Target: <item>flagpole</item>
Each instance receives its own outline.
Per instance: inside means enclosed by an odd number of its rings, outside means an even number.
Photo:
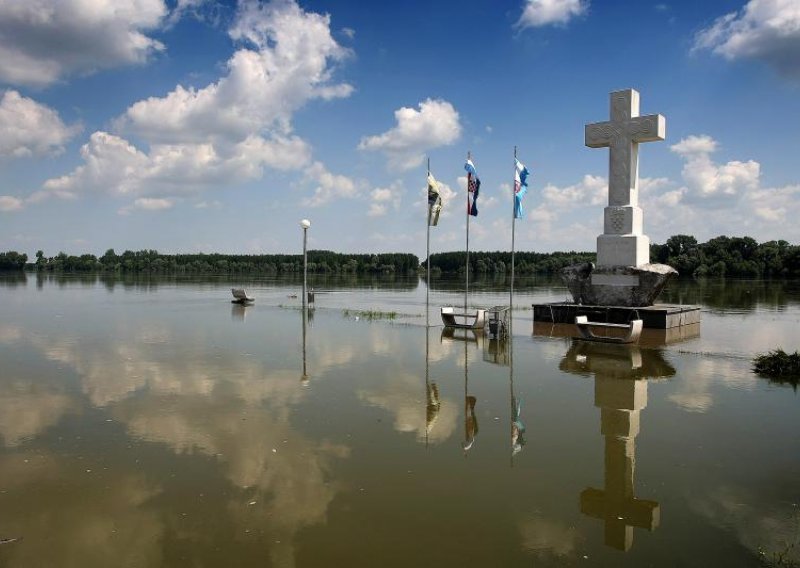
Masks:
[[[514,181],[512,185],[512,231],[511,254],[511,276],[509,306],[509,381],[510,388],[511,422],[511,440],[513,437],[514,419],[516,412],[514,396],[513,375],[513,299],[515,272],[515,232],[516,210],[516,174],[517,148],[515,144],[514,149]],[[510,460],[510,464],[513,469],[513,461],[514,453],[512,444]]]
[[[511,253],[511,272],[510,295],[510,302],[509,306],[511,311],[513,312],[513,296],[515,272],[515,237],[516,205],[516,177],[517,147],[514,145],[514,173],[515,171],[514,181],[512,187],[512,230]]]
[[[429,381],[429,333],[430,329],[429,318],[429,302],[430,280],[430,226],[432,210],[429,196],[426,196],[428,200],[428,204],[426,250],[426,270],[427,274],[426,279],[426,351],[425,349],[426,357],[425,377],[426,393],[426,413],[425,436],[425,441],[426,449],[428,446],[428,434],[427,413],[429,393],[430,388]],[[427,168],[426,187],[428,186],[430,177],[430,159],[428,156],[427,163]]]
[[[467,180],[466,203],[466,252],[465,275],[465,285],[464,308],[464,314],[467,315],[468,303],[469,272],[469,238],[470,216],[469,188],[469,184],[472,173],[468,172]],[[467,160],[471,161],[471,152],[468,151]]]

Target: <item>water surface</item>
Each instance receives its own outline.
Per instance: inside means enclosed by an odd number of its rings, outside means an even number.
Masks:
[[[636,348],[574,342],[558,329],[533,327],[530,303],[565,299],[565,289],[548,280],[518,281],[514,300],[513,349],[471,334],[443,335],[434,307],[464,301],[458,282],[433,282],[430,327],[426,327],[424,284],[414,279],[314,280],[317,307],[306,315],[299,307],[297,281],[157,280],[120,281],[91,278],[0,278],[0,538],[21,540],[0,545],[0,565],[7,566],[570,566],[758,566],[789,549],[789,559],[797,563],[800,491],[800,416],[796,391],[753,375],[751,355],[780,346],[794,352],[800,342],[800,288],[797,283],[733,282],[679,283],[667,290],[664,300],[703,305],[701,328],[677,340],[653,336]],[[469,301],[485,306],[509,302],[504,282],[477,280]],[[246,308],[229,304],[229,287],[244,284],[257,303]],[[393,320],[368,312],[396,312]]]

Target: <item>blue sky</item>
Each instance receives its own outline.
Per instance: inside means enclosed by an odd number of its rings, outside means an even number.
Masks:
[[[346,1],[82,0],[0,0],[0,249],[47,254],[152,248],[163,252],[296,253],[302,242],[301,218],[310,218],[309,247],[351,252],[406,251],[425,254],[425,156],[443,187],[445,203],[440,225],[432,230],[432,251],[460,250],[464,241],[464,159],[470,150],[482,181],[479,216],[470,221],[472,250],[509,250],[514,149],[532,172],[524,219],[517,222],[517,250],[594,250],[606,200],[608,150],[584,147],[584,124],[608,120],[608,92],[632,87],[641,93],[641,114],[664,114],[668,139],[640,146],[640,197],[646,233],[655,243],[682,232],[704,240],[722,234],[800,242],[800,170],[797,166],[800,125],[800,0],[705,1],[539,0],[372,3]]]

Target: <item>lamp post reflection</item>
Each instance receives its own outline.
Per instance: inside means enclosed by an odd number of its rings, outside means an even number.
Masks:
[[[309,328],[313,325],[314,310],[307,308],[301,310],[302,318],[302,367],[301,384],[306,387],[309,383],[309,377],[307,363],[307,348]]]
[[[303,219],[300,223],[303,230],[303,278],[302,301],[302,349],[303,369],[301,379],[301,384],[308,385],[309,378],[307,371],[307,329],[309,317],[308,308],[307,275],[307,231],[312,223],[307,219]]]
[[[302,369],[301,384],[308,385],[309,379],[307,371],[307,337],[308,315],[308,310],[303,308],[302,313]]]
[[[635,440],[640,431],[640,413],[647,405],[647,379],[674,376],[675,370],[662,358],[660,350],[642,350],[636,347],[579,341],[574,342],[559,366],[561,370],[580,375],[595,375],[595,406],[601,408],[601,433],[605,438],[604,461],[604,485],[602,489],[588,488],[581,492],[580,505],[582,514],[605,521],[605,545],[627,552],[633,544],[633,527],[654,531],[660,524],[660,507],[659,502],[637,498],[634,494]]]

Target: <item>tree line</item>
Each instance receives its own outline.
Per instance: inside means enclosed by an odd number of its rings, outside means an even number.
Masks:
[[[543,253],[519,251],[515,253],[515,259],[514,266],[516,275],[549,274],[555,274],[565,267],[575,264],[595,261],[596,253],[580,252],[563,252]],[[470,272],[478,274],[502,274],[511,271],[511,253],[506,251],[495,251],[493,252],[470,252],[469,257]],[[430,264],[432,273],[439,274],[463,274],[466,269],[466,251],[455,252],[435,253],[430,255]],[[426,263],[422,262],[421,270],[426,270]]]
[[[110,248],[99,258],[91,254],[71,255],[61,252],[53,257],[45,257],[43,251],[37,251],[35,262],[27,265],[28,256],[14,251],[0,253],[0,270],[21,270],[25,268],[41,271],[63,273],[84,273],[91,272],[137,274],[295,274],[303,271],[303,255],[272,254],[267,255],[186,254],[166,255],[153,250],[126,251],[118,255]],[[651,244],[650,251],[651,262],[667,264],[677,269],[682,277],[800,277],[800,247],[782,240],[759,243],[750,237],[718,236],[702,244],[690,235],[674,235],[663,244]],[[411,274],[426,270],[425,262],[420,264],[418,257],[410,253],[348,254],[322,250],[308,251],[308,272],[316,274]],[[594,252],[562,252],[544,253],[520,251],[515,254],[515,273],[519,275],[556,274],[569,265],[596,261]],[[510,272],[511,253],[507,251],[471,252],[469,257],[471,273],[500,275]],[[467,253],[460,251],[436,253],[429,256],[433,274],[464,274]]]
[[[162,254],[154,250],[126,251],[118,255],[113,249],[109,249],[99,258],[91,254],[71,255],[61,252],[52,257],[45,257],[43,251],[37,251],[35,261],[29,268],[44,272],[75,273],[100,272],[104,273],[195,274],[291,274],[303,272],[303,256],[282,254],[263,255],[193,254]],[[402,253],[365,254],[344,254],[321,250],[312,250],[307,253],[308,261],[307,266],[309,273],[324,274],[404,274],[416,272],[419,261],[417,255]],[[24,260],[21,265],[12,268],[22,268],[25,264]]]
[[[695,237],[687,235],[677,235],[670,237],[664,245],[651,244],[651,262],[663,263],[674,267],[681,275],[699,277],[710,276],[721,277],[725,276],[740,277],[800,277],[800,246],[789,244],[786,240],[770,241],[759,243],[750,237],[734,237],[720,236],[699,244]]]
[[[7,251],[9,252],[0,253],[0,270],[23,270],[27,262],[28,258],[26,254],[21,254],[15,251]]]
[[[681,276],[700,277],[800,277],[800,246],[790,244],[784,240],[759,243],[750,237],[715,237],[704,243],[698,243],[695,237],[687,235],[674,235],[663,244],[650,244],[650,262],[667,264],[675,268]],[[592,252],[565,252],[539,253],[522,251],[515,254],[515,275],[557,274],[567,265],[596,261],[596,254]],[[470,271],[476,273],[502,274],[510,270],[511,252],[471,252],[469,258]],[[436,273],[462,274],[466,268],[466,252],[435,253],[430,256],[431,270]],[[425,269],[424,262],[420,269]]]

